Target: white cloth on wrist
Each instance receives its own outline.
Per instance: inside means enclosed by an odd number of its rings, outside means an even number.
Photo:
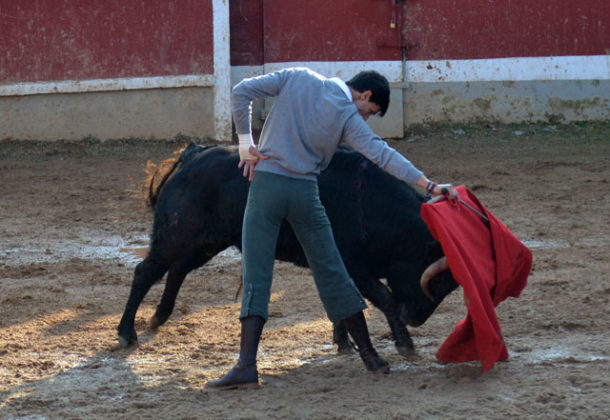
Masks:
[[[255,146],[253,140],[252,136],[249,132],[248,134],[238,134],[239,144],[239,154],[241,160],[255,160],[258,158],[251,154],[249,150],[251,146]]]

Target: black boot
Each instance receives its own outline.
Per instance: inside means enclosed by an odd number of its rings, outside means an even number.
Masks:
[[[256,358],[258,346],[265,321],[264,319],[258,316],[251,316],[241,319],[241,334],[240,355],[237,364],[224,376],[218,379],[210,381],[205,385],[206,388],[229,389],[241,387],[258,386],[258,375],[256,363]]]
[[[389,373],[389,364],[377,354],[370,340],[369,334],[365,318],[363,312],[359,312],[349,317],[344,319],[343,323],[357,345],[360,356],[368,370],[377,373]]]

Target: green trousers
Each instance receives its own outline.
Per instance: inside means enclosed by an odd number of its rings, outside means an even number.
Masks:
[[[328,218],[319,197],[317,181],[293,178],[257,170],[250,186],[243,223],[242,246],[243,291],[240,318],[256,315],[267,320],[277,239],[282,221],[286,220],[292,227],[304,251],[322,302],[328,317],[333,322],[337,322],[366,308],[366,303],[347,271],[337,248]]]

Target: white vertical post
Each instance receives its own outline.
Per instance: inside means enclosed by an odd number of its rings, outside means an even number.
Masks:
[[[214,63],[214,75],[215,79],[214,94],[214,108],[215,136],[217,141],[231,141],[231,129],[232,131],[230,104],[231,75],[230,56],[230,30],[229,7],[229,0],[213,0],[213,23]]]

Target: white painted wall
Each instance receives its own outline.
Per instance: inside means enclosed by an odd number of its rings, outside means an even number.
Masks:
[[[385,75],[392,85],[391,103],[387,114],[382,118],[374,117],[369,119],[369,123],[375,132],[383,137],[402,137],[405,128],[413,124],[441,122],[446,123],[461,123],[475,121],[513,122],[546,120],[558,117],[566,121],[610,119],[610,55],[598,56],[523,57],[467,60],[427,60],[402,62],[398,61],[321,62],[298,62],[268,63],[263,66],[232,67],[232,86],[243,78],[294,66],[304,66],[329,77],[339,77],[345,80],[362,70],[373,69]],[[272,100],[258,106],[266,109],[259,110],[263,117],[271,104]]]

